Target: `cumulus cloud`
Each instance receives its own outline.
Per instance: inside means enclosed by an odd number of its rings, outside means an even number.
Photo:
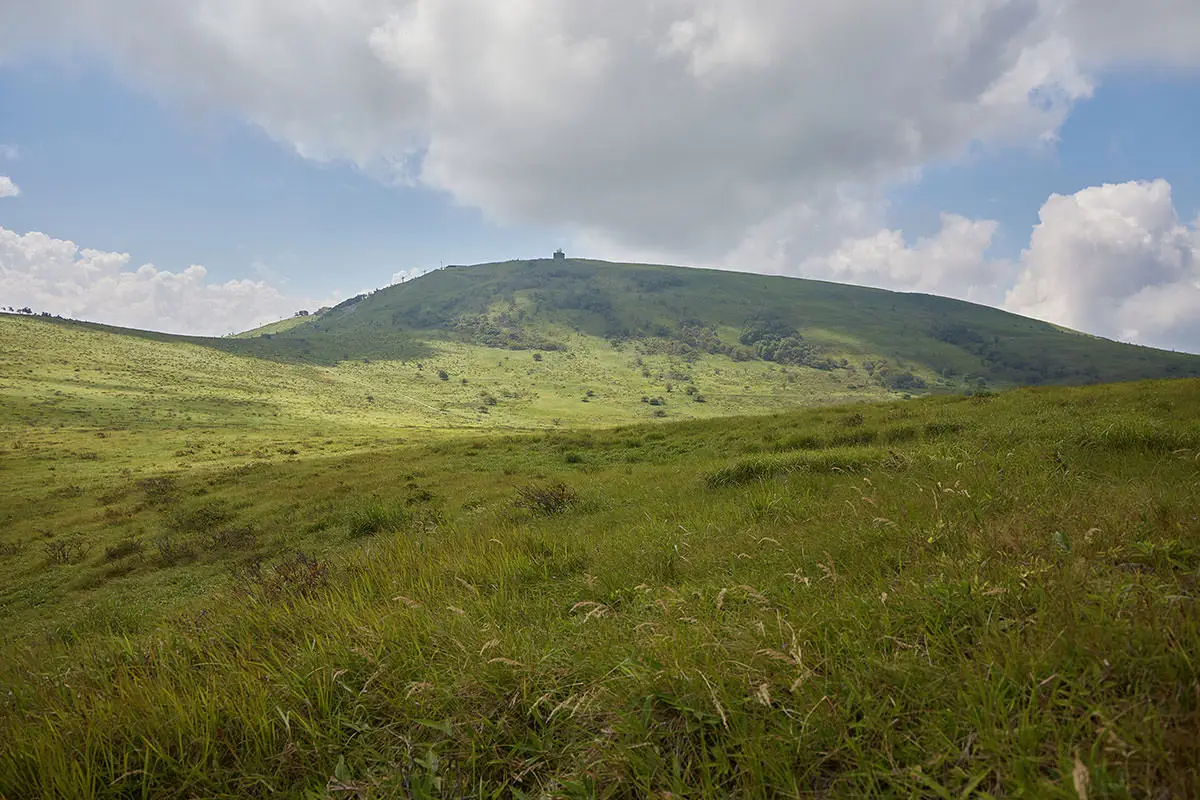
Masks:
[[[1004,301],[1006,308],[1112,338],[1200,352],[1200,240],[1196,227],[1181,223],[1173,204],[1171,186],[1163,180],[1090,187],[1069,196],[1053,195],[1043,206],[1028,249],[1022,254],[1020,275]]]
[[[797,261],[790,256],[786,237],[772,244],[772,238],[762,231],[743,246],[742,255],[770,271],[896,290],[926,292],[992,305],[1089,333],[1130,342],[1200,353],[1200,219],[1189,225],[1181,221],[1174,206],[1171,185],[1162,179],[1088,187],[1072,195],[1052,195],[1043,205],[1028,245],[1016,262],[990,258],[987,253],[999,224],[991,220],[973,220],[945,213],[938,233],[909,244],[902,231],[885,228],[871,235],[848,236],[824,254]]]
[[[798,270],[805,275],[842,282],[938,294],[981,303],[997,304],[1002,298],[1013,268],[1005,262],[987,260],[985,256],[999,223],[989,220],[972,220],[953,214],[942,214],[941,229],[936,235],[920,239],[909,248],[900,230],[883,230],[870,237],[846,241],[832,254],[806,260]]]
[[[1200,65],[1200,5],[1193,0],[1072,0],[1063,3],[1059,23],[1072,39],[1080,61],[1088,67],[1098,68],[1118,63],[1146,64],[1185,67]]]
[[[82,248],[71,241],[53,238],[37,231],[22,234],[0,227],[0,303],[6,306],[27,307],[55,314],[131,327],[179,333],[218,335],[251,328],[289,315],[298,308],[312,306],[312,301],[290,297],[263,281],[239,280],[217,283],[208,281],[206,268],[195,264],[179,272],[162,271],[149,264],[129,270],[130,255]]]
[[[19,187],[7,176],[0,175],[0,198],[6,198],[18,196],[21,193]]]
[[[215,108],[234,110],[306,155],[391,165],[398,174],[445,192],[499,220],[555,226],[634,247],[665,249],[700,260],[718,258],[740,242],[748,230],[793,206],[818,207],[848,184],[854,192],[908,176],[930,160],[952,156],[974,141],[1023,141],[1053,134],[1072,102],[1092,91],[1055,0],[851,0],[813,5],[780,0],[679,0],[615,4],[598,0],[550,0],[497,3],[492,0],[206,0],[166,4],[153,0],[18,0],[0,9],[1,49],[71,47],[101,53],[137,81]]]
[[[110,60],[133,80],[208,108],[234,111],[308,157],[342,158],[447,192],[498,220],[573,230],[581,239],[711,263],[738,251],[750,233],[791,220],[790,249],[796,258],[819,255],[845,210],[829,197],[871,194],[977,142],[1035,141],[1052,136],[1074,101],[1092,92],[1092,71],[1121,60],[1199,63],[1200,7],[1192,0],[848,0],[804,5],[786,0],[677,0],[615,4],[601,0],[343,0],[198,0],[182,4],[151,0],[18,0],[0,5],[0,58],[31,51],[94,52]]]
[[[393,273],[389,285],[393,285],[405,282],[421,276],[435,269],[431,267],[414,267],[407,270],[400,270]]]

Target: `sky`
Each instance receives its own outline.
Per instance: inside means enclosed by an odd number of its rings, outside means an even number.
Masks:
[[[572,256],[716,267],[940,294],[986,304],[1123,341],[1200,353],[1200,4],[1194,0],[650,0],[618,4],[589,0],[0,0],[0,304],[148,329],[221,336],[398,281],[440,265],[547,256],[560,245]]]

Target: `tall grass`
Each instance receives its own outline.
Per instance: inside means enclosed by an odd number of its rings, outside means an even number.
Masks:
[[[67,641],[28,637],[6,643],[0,663],[0,796],[13,797],[935,797],[1195,797],[1200,773],[1200,524],[1195,490],[1200,454],[1185,445],[1200,419],[1200,384],[1181,382],[1083,390],[1023,391],[975,402],[965,399],[863,407],[861,429],[878,431],[875,445],[757,455],[735,447],[809,434],[824,442],[847,427],[828,412],[593,433],[585,472],[561,458],[577,437],[500,437],[349,459],[324,478],[325,465],[300,463],[243,479],[296,487],[289,502],[327,510],[335,522],[303,541],[321,552],[263,559],[256,577],[212,582],[202,601],[175,608],[141,633],[98,624]],[[434,487],[440,514],[437,527],[380,525],[372,537],[346,537],[346,521],[387,516],[341,498],[352,480],[383,496],[400,497],[410,482]],[[559,479],[595,500],[539,515],[513,509],[521,487],[554,485]],[[1174,438],[1162,448],[1092,435],[1124,420]],[[265,501],[244,510],[263,531],[287,530],[289,510]],[[902,425],[921,434],[887,445],[882,432]],[[1149,398],[1173,401],[1170,411],[1145,410]],[[201,562],[172,574],[205,575]],[[202,479],[180,477],[181,495]]]

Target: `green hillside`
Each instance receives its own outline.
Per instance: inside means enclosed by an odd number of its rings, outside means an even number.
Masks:
[[[1187,380],[861,404],[769,415],[518,434],[467,432],[386,439],[356,421],[310,417],[243,402],[241,379],[223,353],[202,378],[211,407],[178,393],[101,427],[83,428],[88,413],[109,413],[130,385],[205,355],[177,345],[171,362],[143,363],[77,394],[27,403],[22,413],[47,415],[37,436],[9,427],[0,454],[0,742],[0,797],[955,797],[1196,797],[1200,772],[1200,528],[1195,497],[1200,467],[1200,381]],[[167,468],[156,439],[188,436],[191,441]],[[6,398],[30,377],[4,377]]]
[[[1116,343],[986,307],[929,295],[907,294],[816,281],[711,270],[589,261],[544,259],[448,268],[345,302],[319,316],[293,319],[271,336],[279,355],[327,363],[363,356],[381,358],[405,354],[414,342],[444,339],[506,348],[551,351],[566,347],[571,334],[589,338],[589,345],[645,355],[669,355],[688,360],[711,354],[739,362],[761,360],[801,370],[830,372],[830,378],[900,390],[931,388],[1083,383],[1200,375],[1200,357]]]
[[[184,337],[41,317],[0,317],[0,797],[598,797],[1190,797],[1200,792],[1200,521],[1200,379],[1185,378],[1097,386],[1003,389],[1013,384],[1200,375],[1200,357],[1117,344],[967,303],[807,281],[668,267],[539,261],[452,268],[233,338]]]

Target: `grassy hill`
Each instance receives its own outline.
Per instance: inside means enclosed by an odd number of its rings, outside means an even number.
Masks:
[[[546,261],[452,268],[235,338],[183,337],[54,319],[0,316],[0,798],[80,796],[543,797],[1196,796],[1200,731],[1200,528],[1195,501],[1200,462],[1200,379],[986,392],[1020,382],[1076,382],[1196,374],[1200,358],[1122,345],[965,303],[807,281],[665,267]]]
[[[10,427],[0,459],[5,517],[0,540],[0,796],[698,797],[763,796],[1113,797],[1196,796],[1200,771],[1200,527],[1195,496],[1200,467],[1200,381],[1188,380],[840,406],[782,414],[529,433],[461,431],[386,439],[351,421],[269,413],[270,403],[184,406],[191,429],[158,405],[143,420],[83,431],[71,422],[130,389],[113,384],[23,412],[47,415],[37,444]],[[212,358],[210,392],[244,392],[229,355],[180,343],[171,364],[144,359],[119,379],[135,386],[190,359]],[[189,435],[189,452],[167,469],[152,439]],[[237,455],[237,435],[259,452]]]
[[[545,259],[449,268],[345,302],[317,316],[283,321],[284,329],[262,329],[285,355],[326,363],[364,356],[379,358],[402,356],[415,341],[448,340],[525,350],[568,349],[570,335],[586,337],[590,349],[612,348],[641,355],[670,355],[686,361],[708,354],[742,362],[759,360],[802,371],[822,371],[849,384],[875,384],[892,390],[1100,382],[1200,375],[1200,357],[1111,342],[986,307],[929,295],[907,294],[808,280],[676,267]]]

